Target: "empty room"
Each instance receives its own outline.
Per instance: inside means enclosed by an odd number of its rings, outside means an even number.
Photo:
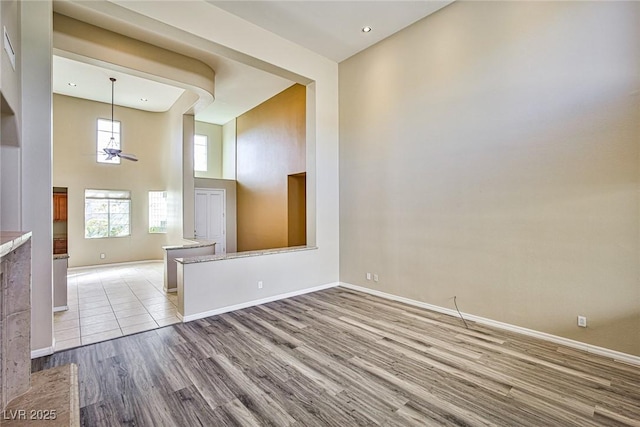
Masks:
[[[640,2],[435,1],[4,1],[0,3],[4,37],[0,68],[0,216],[1,240],[0,313],[2,425],[279,426],[480,426],[640,426]]]

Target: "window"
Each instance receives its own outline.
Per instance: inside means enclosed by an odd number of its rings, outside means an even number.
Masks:
[[[130,214],[131,202],[130,191],[122,190],[101,190],[87,189],[85,192],[85,238],[125,237],[131,235],[130,224]]]
[[[97,162],[101,163],[120,164],[120,158],[116,156],[112,160],[107,160],[107,154],[102,150],[109,145],[110,140],[113,135],[114,141],[111,148],[115,148],[120,149],[120,121],[113,121],[113,133],[112,135],[112,121],[105,119],[97,119]]]
[[[149,233],[167,233],[167,193],[163,191],[149,191]]]
[[[207,153],[207,136],[203,135],[194,135],[194,171],[205,172],[208,170]]]

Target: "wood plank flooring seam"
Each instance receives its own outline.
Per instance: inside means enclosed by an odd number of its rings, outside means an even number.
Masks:
[[[81,424],[92,427],[113,426],[205,426],[270,425],[299,427],[402,426],[572,426],[587,427],[640,426],[640,368],[608,358],[472,322],[467,330],[458,318],[351,290],[334,288],[283,300],[57,353],[31,362],[34,370],[71,363],[78,364]]]

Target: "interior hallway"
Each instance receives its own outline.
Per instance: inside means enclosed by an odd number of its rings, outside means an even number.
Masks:
[[[68,302],[69,310],[55,313],[54,322],[55,351],[76,347],[153,329],[179,322],[176,313],[177,294],[164,294],[163,289],[163,263],[158,261],[130,264],[68,270]]]

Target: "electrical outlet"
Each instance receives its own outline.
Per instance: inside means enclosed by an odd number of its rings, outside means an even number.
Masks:
[[[104,259],[106,258],[106,254],[104,253],[100,253],[100,259]]]
[[[258,289],[262,289],[263,287],[263,281],[258,281],[257,284]]]
[[[378,282],[379,279],[378,274],[373,274],[373,280],[376,282]]]
[[[587,318],[584,316],[578,316],[577,319],[577,323],[579,327],[587,328]]]
[[[371,274],[372,273],[368,272],[366,274],[366,280],[371,280]]]

